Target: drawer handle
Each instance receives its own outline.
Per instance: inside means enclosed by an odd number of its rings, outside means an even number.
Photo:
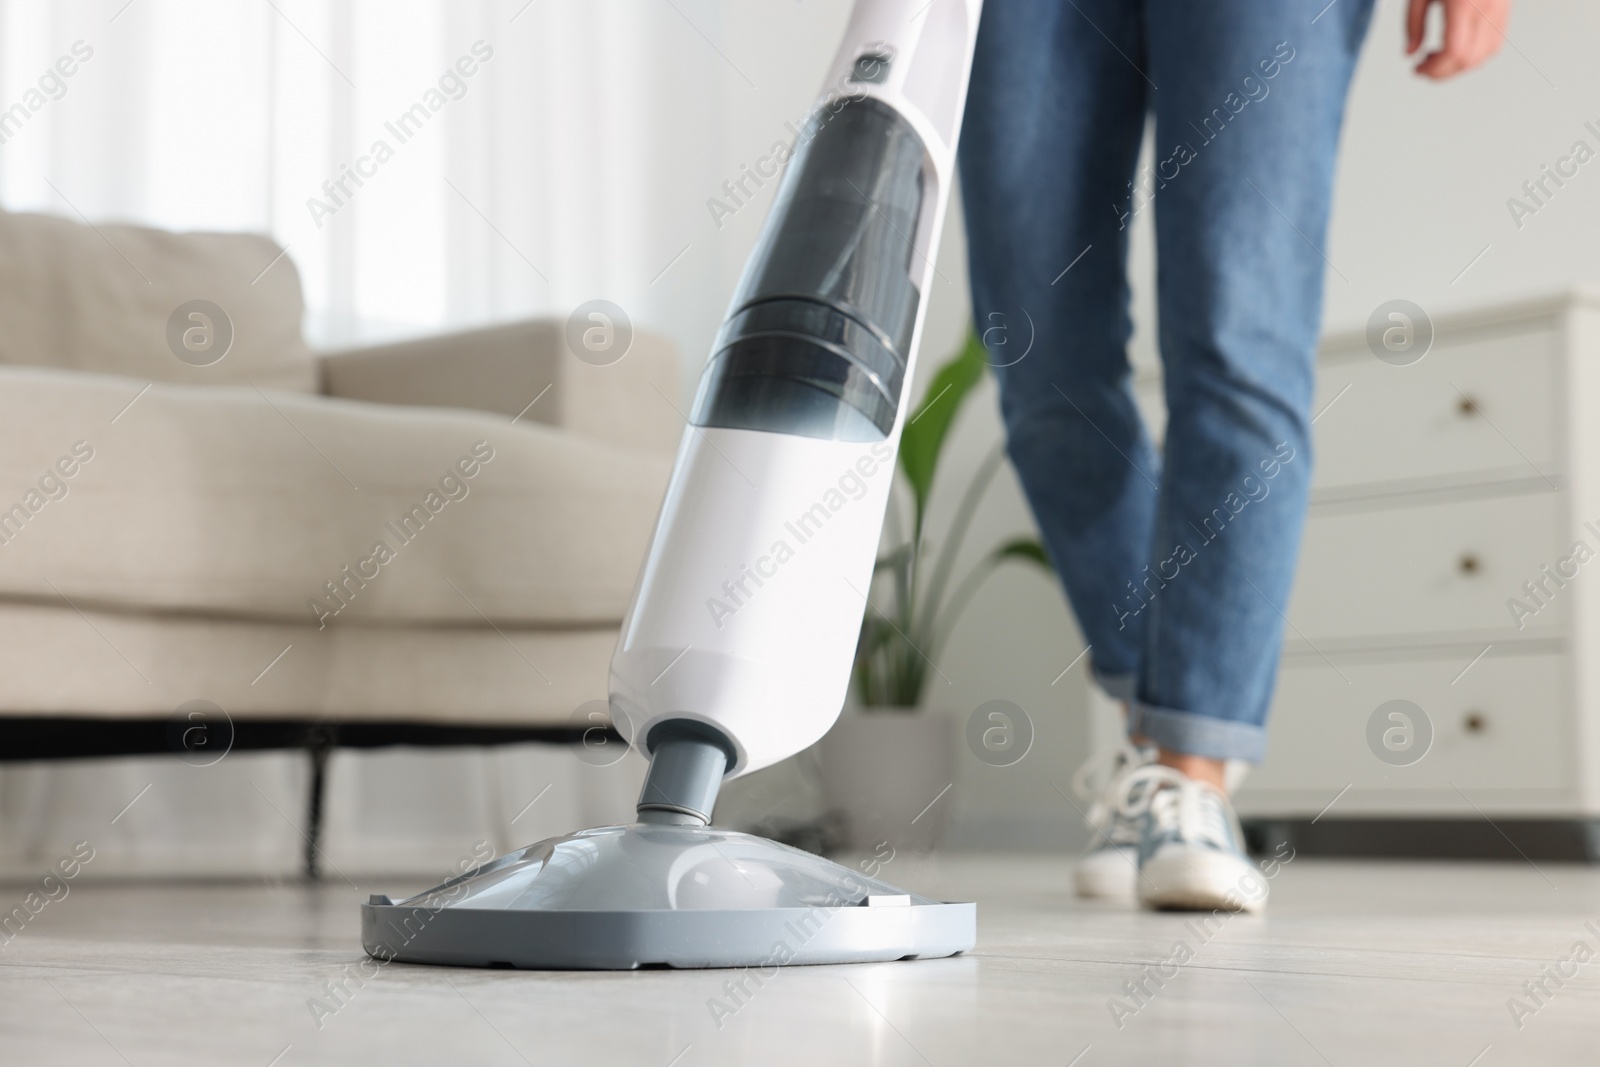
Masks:
[[[1468,734],[1479,734],[1485,732],[1487,728],[1487,716],[1477,711],[1468,711],[1464,717],[1463,722],[1463,727]]]
[[[1458,403],[1458,412],[1464,417],[1471,417],[1480,414],[1480,408],[1478,402],[1473,398],[1463,394]]]
[[[1458,568],[1461,573],[1469,575],[1477,573],[1480,569],[1481,565],[1477,556],[1471,553],[1462,554],[1458,562]]]

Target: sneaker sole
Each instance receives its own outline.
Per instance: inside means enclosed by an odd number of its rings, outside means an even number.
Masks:
[[[1138,899],[1144,906],[1156,909],[1210,911],[1217,910],[1260,913],[1266,904],[1265,882],[1249,863],[1237,857],[1209,849],[1167,849],[1148,859],[1141,869],[1137,884]],[[1261,886],[1261,895],[1256,900],[1247,895],[1245,880],[1251,874]]]

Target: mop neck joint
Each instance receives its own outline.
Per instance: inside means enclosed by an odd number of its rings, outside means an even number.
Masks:
[[[708,724],[692,720],[672,720],[660,724],[652,730],[646,742],[651,761],[637,807],[638,821],[645,823],[688,825],[708,825],[722,779],[736,759],[734,748],[722,732]]]

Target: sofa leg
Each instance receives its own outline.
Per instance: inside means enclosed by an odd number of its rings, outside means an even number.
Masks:
[[[336,733],[333,727],[319,724],[307,734],[306,747],[310,767],[303,870],[306,881],[318,881],[321,875],[321,841],[324,816],[324,801],[328,763],[336,741]]]

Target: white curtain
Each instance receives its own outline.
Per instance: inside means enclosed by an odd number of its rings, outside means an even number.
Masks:
[[[535,314],[563,315],[585,299],[611,298],[639,322],[703,344],[722,308],[716,294],[737,254],[709,240],[703,201],[723,178],[717,159],[723,82],[735,78],[712,46],[723,8],[687,0],[263,0],[113,0],[79,5],[0,0],[0,108],[13,108],[11,122],[0,121],[0,207],[189,229],[258,230],[272,234],[302,272],[311,340],[325,347]]]

